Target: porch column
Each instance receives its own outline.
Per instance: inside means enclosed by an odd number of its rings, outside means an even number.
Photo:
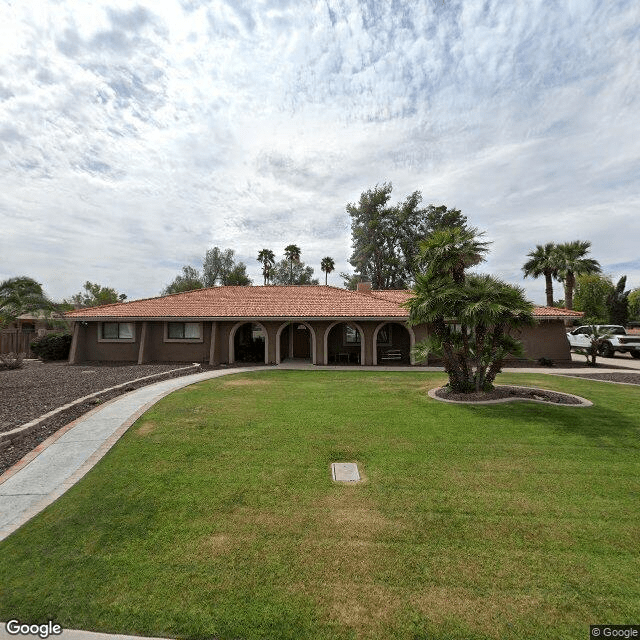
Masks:
[[[218,321],[212,321],[211,326],[210,352],[209,355],[209,366],[215,366],[219,364],[216,356]]]
[[[80,323],[78,320],[73,323],[73,330],[72,341],[69,356],[68,363],[72,365],[77,363],[77,350],[79,337]]]
[[[139,349],[138,358],[138,365],[145,363],[145,350],[146,346],[147,334],[148,322],[145,320],[142,324],[142,329],[141,333]]]
[[[288,357],[289,359],[293,359],[293,344],[294,326],[292,322],[290,322],[289,325],[288,339],[289,343],[288,350]]]

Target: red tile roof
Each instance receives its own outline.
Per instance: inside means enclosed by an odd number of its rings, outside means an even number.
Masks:
[[[376,317],[405,317],[407,312],[392,301],[358,292],[327,286],[302,286],[225,286],[202,289],[161,297],[113,304],[75,310],[67,313],[67,317],[81,319],[115,317],[140,318],[186,317],[221,318],[264,318],[275,317],[318,318],[348,317],[353,318]]]
[[[534,317],[559,318],[582,318],[584,314],[583,312],[553,307],[544,306],[540,307],[534,307]]]
[[[303,286],[222,286],[159,297],[92,307],[70,311],[65,315],[71,319],[136,318],[262,318],[406,318],[409,312],[399,305],[411,297],[411,291],[399,290],[360,292],[328,286]],[[581,317],[582,313],[547,307],[537,307],[534,311],[534,316],[549,318]]]

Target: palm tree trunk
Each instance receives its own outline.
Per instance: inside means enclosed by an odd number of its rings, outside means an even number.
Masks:
[[[575,284],[575,277],[573,272],[568,272],[565,279],[565,308],[569,310],[573,310],[573,292]]]
[[[553,295],[553,289],[552,276],[551,272],[545,272],[546,292],[547,306],[552,307],[554,306]]]

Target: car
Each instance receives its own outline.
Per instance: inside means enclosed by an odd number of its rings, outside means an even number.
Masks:
[[[598,351],[599,355],[606,357],[613,357],[615,352],[630,353],[633,358],[640,359],[640,335],[631,335],[627,334],[625,328],[619,325],[595,325],[599,334],[604,338],[601,342]],[[571,350],[589,348],[591,345],[592,325],[584,325],[577,328],[566,334]]]

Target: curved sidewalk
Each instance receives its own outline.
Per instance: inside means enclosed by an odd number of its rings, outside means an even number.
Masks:
[[[262,367],[244,367],[211,371],[167,380],[150,385],[118,397],[80,417],[55,433],[0,477],[0,540],[5,538],[54,501],[81,478],[99,461],[140,415],[166,395],[176,390],[204,380],[231,374],[265,369]]]

